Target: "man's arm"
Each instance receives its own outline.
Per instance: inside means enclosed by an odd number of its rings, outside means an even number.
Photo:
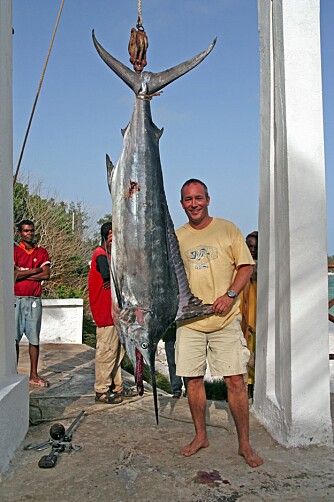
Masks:
[[[19,257],[15,251],[15,245],[14,248],[14,260],[15,274],[16,278],[15,283],[23,280],[38,281],[48,280],[50,277],[50,258],[47,251],[43,248],[39,248],[37,259],[39,263],[39,267],[26,268],[22,267],[22,262]]]
[[[41,267],[38,267],[34,268],[23,270],[16,268],[16,281],[28,279],[33,276],[35,276],[38,274],[42,273],[42,269]],[[34,280],[36,279],[31,279]]]
[[[106,256],[104,255],[99,255],[96,259],[97,269],[98,271],[101,275],[103,282],[103,288],[106,289],[110,289],[110,271],[108,261]]]
[[[27,280],[36,281],[38,281],[49,280],[50,276],[50,264],[49,266],[48,264],[38,268],[39,272],[38,272],[33,275],[28,276],[30,277],[26,277]]]
[[[238,270],[234,280],[229,289],[234,291],[238,296],[245,286],[252,275],[254,266],[252,265],[241,265]],[[232,306],[235,298],[230,298],[226,293],[216,299],[212,306],[212,310],[217,313],[224,313],[228,311]]]

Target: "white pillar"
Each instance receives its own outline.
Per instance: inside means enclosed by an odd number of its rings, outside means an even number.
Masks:
[[[261,62],[261,149],[260,174],[258,305],[255,392],[253,411],[275,439],[286,446],[296,446],[332,443],[330,405],[328,339],[326,214],[321,72],[319,0],[258,0]]]
[[[15,449],[25,436],[29,423],[28,377],[17,375],[16,370],[15,336],[14,321],[13,272],[13,172],[12,149],[12,8],[11,0],[1,0],[0,5],[0,237],[0,378],[0,449],[0,472],[4,471],[13,456]]]

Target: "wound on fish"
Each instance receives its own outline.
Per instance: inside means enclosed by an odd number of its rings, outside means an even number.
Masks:
[[[135,193],[140,191],[140,187],[138,183],[138,182],[130,180],[130,185],[128,191],[128,196],[130,197],[134,195]]]

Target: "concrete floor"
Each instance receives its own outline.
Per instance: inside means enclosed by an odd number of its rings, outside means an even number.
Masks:
[[[257,421],[251,416],[251,441],[254,448],[265,460],[265,464],[257,469],[250,468],[237,453],[237,441],[234,427],[226,403],[208,402],[207,411],[208,431],[210,446],[187,459],[179,454],[180,447],[193,439],[193,428],[186,398],[176,401],[162,392],[159,397],[159,426],[155,422],[153,401],[149,386],[144,397],[125,401],[120,405],[103,405],[94,403],[94,349],[83,345],[41,345],[40,374],[52,381],[49,389],[30,388],[30,416],[32,424],[25,439],[6,473],[1,476],[0,497],[1,502],[44,501],[84,502],[88,501],[137,502],[163,502],[282,501],[334,501],[334,463],[333,450],[325,447],[310,447],[306,449],[286,449],[277,444]],[[56,466],[51,469],[42,469],[37,466],[41,456],[50,452],[24,451],[23,446],[29,443],[38,443],[49,438],[50,424],[61,421],[66,428],[82,409],[86,412],[73,433],[73,443],[82,445],[82,451],[62,453]],[[29,360],[26,348],[22,348],[19,373],[28,373]],[[124,373],[125,383],[133,384],[133,376]]]

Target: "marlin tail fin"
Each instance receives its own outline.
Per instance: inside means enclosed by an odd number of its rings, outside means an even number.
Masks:
[[[141,91],[143,82],[147,85],[145,87],[146,89],[145,94],[154,94],[178,78],[190,71],[202,62],[215,46],[216,38],[213,41],[208,48],[196,56],[178,65],[159,73],[146,72],[138,73],[135,72],[119,61],[106,51],[95,38],[94,29],[92,35],[94,45],[100,56],[107,65],[137,94]]]

